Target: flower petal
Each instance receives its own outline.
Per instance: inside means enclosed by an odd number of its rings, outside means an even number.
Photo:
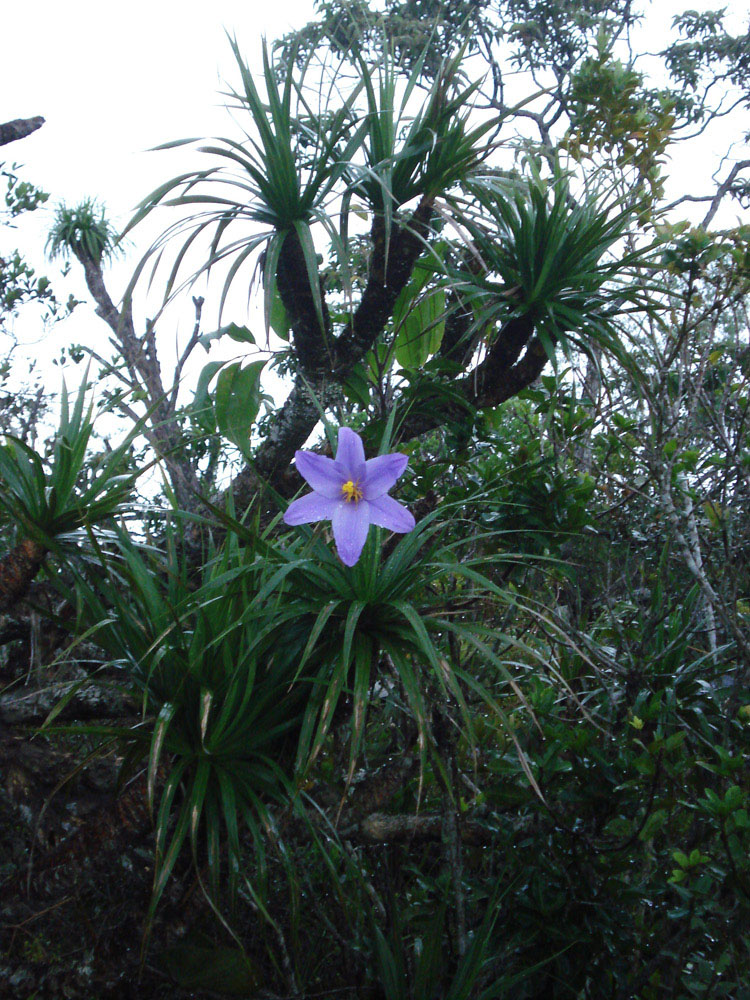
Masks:
[[[343,481],[359,482],[364,478],[365,468],[365,459],[363,443],[359,435],[349,428],[341,427],[338,433],[338,444],[335,462],[336,468],[343,477]]]
[[[365,500],[357,503],[340,502],[337,506],[332,518],[332,527],[338,553],[343,563],[348,566],[353,566],[359,558],[365,543],[370,523],[369,505]]]
[[[297,525],[322,520],[327,520],[332,518],[340,502],[323,496],[316,492],[312,492],[292,502],[287,509],[283,518],[284,522],[289,525]]]
[[[368,460],[365,465],[365,475],[362,484],[363,496],[368,500],[376,499],[388,491],[404,471],[408,462],[408,456],[400,453],[392,453]]]
[[[297,450],[295,454],[295,463],[298,471],[315,491],[323,496],[331,499],[340,497],[341,491],[342,478],[333,459],[318,454],[314,452]]]
[[[411,531],[415,526],[415,520],[412,514],[402,505],[388,495],[384,494],[374,500],[369,500],[369,518],[371,523],[395,532],[404,533]]]

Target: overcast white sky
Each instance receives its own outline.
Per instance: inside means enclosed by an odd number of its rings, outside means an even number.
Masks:
[[[235,34],[249,60],[260,54],[260,35],[276,38],[311,18],[313,0],[202,0],[129,0],[125,4],[90,0],[21,0],[4,6],[1,18],[3,41],[0,68],[0,121],[41,114],[47,120],[42,130],[7,151],[27,164],[26,174],[57,197],[71,202],[92,194],[104,200],[115,217],[127,217],[135,204],[165,177],[165,158],[145,151],[171,138],[223,134],[229,123],[219,94],[225,79],[234,80],[233,61],[225,31]]]
[[[131,0],[123,5],[94,0],[25,0],[4,6],[0,17],[3,39],[0,66],[0,121],[43,115],[46,125],[23,141],[0,150],[0,159],[21,161],[23,177],[51,193],[49,209],[24,218],[23,231],[3,234],[3,245],[18,244],[31,262],[54,279],[54,265],[46,265],[41,252],[55,202],[74,204],[89,196],[97,198],[118,228],[124,227],[137,203],[165,179],[180,172],[179,156],[149,152],[151,147],[175,138],[236,134],[220,97],[227,81],[237,82],[227,32],[236,36],[249,62],[259,62],[262,34],[272,40],[307,22],[313,14],[312,0],[204,0]],[[85,304],[67,321],[56,325],[44,343],[44,356],[57,354],[59,345],[73,341],[97,346],[108,357],[107,329]],[[121,295],[134,265],[159,227],[147,225],[136,234],[127,259],[113,266],[107,280],[113,299]],[[165,362],[193,325],[193,306],[188,296],[166,332],[172,344],[164,344]],[[87,298],[85,286],[75,263],[68,282],[54,286]],[[31,356],[39,357],[37,331],[21,324],[16,327]],[[207,300],[207,333],[212,320]],[[207,358],[201,349],[197,361],[205,363]],[[224,318],[244,322],[242,315]]]
[[[0,158],[24,163],[23,176],[52,193],[51,203],[62,200],[72,204],[89,195],[101,200],[116,226],[124,225],[136,204],[158,184],[181,171],[178,153],[147,153],[148,148],[175,138],[236,134],[222,103],[223,80],[234,81],[234,66],[225,31],[235,34],[250,64],[259,64],[261,34],[274,39],[312,18],[313,0],[131,0],[123,4],[92,0],[5,0],[0,20],[3,53],[0,62],[0,121],[42,114],[47,123],[31,137],[0,150]],[[689,158],[673,165],[682,192],[707,193],[715,161],[710,141]],[[655,51],[663,45],[672,15],[689,7],[712,8],[720,4],[703,0],[655,0],[649,14],[647,45]],[[71,320],[57,326],[44,352],[57,353],[55,344],[107,336],[104,326],[82,305]],[[39,213],[38,227],[18,236],[23,249],[43,267],[40,249],[49,220]],[[137,243],[127,261],[120,263],[110,279],[113,298],[120,294],[144,244]],[[180,339],[192,325],[192,308],[188,298],[169,335]],[[746,18],[744,1],[727,4]],[[79,278],[78,290],[82,298],[86,290]]]

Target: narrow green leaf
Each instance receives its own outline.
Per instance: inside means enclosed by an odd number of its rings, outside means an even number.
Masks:
[[[176,708],[174,704],[165,703],[162,707],[156,720],[150,748],[147,772],[147,798],[149,806],[149,810],[153,813],[154,794],[159,763],[168,729],[175,715]]]

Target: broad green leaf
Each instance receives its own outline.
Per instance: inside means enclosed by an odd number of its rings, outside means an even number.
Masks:
[[[215,407],[217,424],[221,433],[243,450],[248,447],[250,432],[260,406],[260,376],[266,361],[256,361],[243,368],[236,362],[224,368],[217,380],[215,399]]]
[[[668,815],[666,809],[658,809],[649,816],[639,834],[638,835],[639,839],[644,842],[652,839],[664,825],[668,819]]]
[[[430,356],[438,350],[442,341],[445,327],[445,291],[440,287],[429,292],[415,303],[403,319],[397,334],[395,344],[395,358],[402,367],[414,369],[422,366]]]
[[[369,405],[370,401],[369,383],[365,373],[364,365],[359,364],[343,384],[343,389],[344,393],[349,400],[356,403],[365,408]]]

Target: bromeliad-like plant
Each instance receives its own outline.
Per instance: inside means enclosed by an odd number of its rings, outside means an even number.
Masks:
[[[553,360],[557,344],[569,354],[571,342],[586,350],[592,340],[619,357],[622,353],[616,327],[625,310],[638,298],[640,308],[645,308],[644,289],[628,279],[633,266],[644,260],[649,249],[613,254],[617,244],[625,237],[633,212],[616,204],[610,206],[599,196],[586,194],[576,199],[571,193],[569,179],[558,166],[548,181],[536,173],[528,180],[491,175],[474,177],[466,188],[476,203],[462,210],[462,222],[471,238],[471,251],[482,266],[456,275],[459,287],[478,315],[476,327],[518,319],[531,323],[549,358]]]
[[[486,622],[478,609],[489,601],[505,602],[508,596],[486,575],[487,557],[458,554],[465,542],[441,544],[443,525],[434,511],[392,547],[382,545],[381,528],[371,533],[355,566],[344,567],[320,535],[305,527],[298,528],[306,542],[300,550],[290,549],[281,618],[268,627],[276,642],[289,637],[289,624],[295,622],[302,640],[296,675],[311,688],[299,737],[297,768],[303,773],[318,756],[330,730],[339,701],[345,693],[351,698],[351,732],[349,774],[353,774],[363,740],[372,685],[385,677],[401,691],[415,722],[423,761],[431,744],[430,706],[450,704],[459,713],[470,738],[472,727],[467,697],[486,706],[504,728],[508,720],[492,689],[503,684],[523,699],[502,657],[501,649],[510,645],[506,635]],[[448,592],[461,591],[465,610],[458,616],[450,615]],[[493,681],[486,685],[467,667],[476,655]],[[452,639],[464,650],[464,663],[456,663],[451,652]],[[516,559],[514,553],[502,552],[494,556],[497,562]],[[497,549],[499,533],[494,534]]]
[[[354,192],[362,197],[373,210],[384,213],[387,228],[393,212],[416,197],[432,198],[448,189],[488,155],[490,147],[480,145],[480,140],[498,124],[493,118],[469,129],[468,122],[471,100],[482,81],[476,81],[463,89],[455,86],[460,70],[462,53],[443,65],[422,105],[411,115],[408,110],[421,76],[427,49],[422,53],[398,98],[402,74],[384,41],[381,60],[373,73],[360,54],[358,61],[367,101],[363,146],[366,162],[363,169],[351,166],[355,181]],[[377,86],[373,78],[376,72],[378,77]]]
[[[62,389],[60,423],[54,439],[49,459],[18,438],[6,434],[4,445],[0,446],[0,510],[18,537],[15,548],[5,556],[0,564],[0,601],[8,605],[24,595],[48,552],[78,544],[77,533],[108,521],[123,511],[138,477],[144,470],[128,469],[128,453],[141,425],[136,426],[117,448],[104,454],[87,469],[88,448],[94,425],[93,401],[86,407],[86,382],[85,378],[71,409],[66,386]]]
[[[487,707],[507,727],[494,687],[503,685],[516,705],[521,696],[501,657],[502,633],[484,621],[479,605],[503,594],[485,573],[487,558],[460,551],[465,542],[441,544],[442,525],[435,511],[392,547],[382,545],[381,528],[370,533],[359,558],[345,566],[319,534],[302,524],[297,541],[287,536],[284,547],[269,542],[274,524],[263,535],[224,516],[231,530],[219,552],[210,552],[199,580],[187,570],[172,530],[167,529],[165,554],[138,546],[121,531],[97,565],[92,561],[76,570],[79,632],[87,630],[121,671],[125,684],[142,695],[144,721],[129,729],[90,728],[92,733],[117,737],[125,751],[122,779],[143,766],[156,828],[155,874],[147,927],[178,860],[189,845],[198,872],[206,861],[211,899],[218,902],[225,877],[232,896],[239,882],[243,858],[252,850],[261,880],[274,808],[296,809],[296,786],[323,748],[343,694],[351,694],[350,780],[361,748],[373,685],[386,672],[416,722],[423,763],[434,742],[431,713],[434,704],[455,706],[471,734],[470,699]],[[375,484],[383,497],[406,458],[382,455],[359,477],[343,460],[360,440],[354,432],[342,428],[339,473],[348,476],[339,504],[371,503],[362,487]],[[315,459],[305,467],[315,481],[321,463]],[[482,660],[484,678],[474,675],[472,657]],[[452,643],[463,649],[462,664],[454,660]],[[461,614],[452,614],[457,591],[461,596]]]
[[[469,127],[469,105],[478,85],[459,86],[461,55],[447,62],[424,100],[411,112],[421,72],[417,66],[400,93],[399,72],[384,40],[381,62],[372,68],[359,58],[360,78],[332,110],[311,108],[306,78],[310,70],[311,56],[297,66],[294,52],[288,55],[284,82],[263,44],[264,101],[234,39],[231,43],[243,85],[228,95],[241,110],[249,112],[252,127],[245,143],[223,138],[199,150],[221,161],[219,165],[182,174],[161,185],[142,202],[126,233],[159,205],[203,209],[167,228],[135,271],[133,284],[153,256],[157,266],[167,242],[185,235],[166,283],[165,298],[173,292],[187,254],[201,234],[213,232],[208,258],[194,277],[225,259],[232,259],[220,297],[220,310],[240,269],[262,248],[265,321],[269,327],[278,279],[285,270],[306,283],[295,290],[304,300],[311,299],[322,332],[328,333],[311,226],[324,227],[346,285],[351,268],[348,223],[353,197],[360,197],[383,221],[386,245],[396,211],[417,196],[432,202],[475,167],[490,151],[480,140],[498,123],[494,119]],[[328,206],[333,197],[341,198],[341,228],[337,230]],[[156,148],[168,149],[197,141],[193,139],[170,142]],[[283,296],[287,312],[295,307],[293,294]],[[224,239],[243,225],[245,229],[234,240]],[[364,110],[356,102],[362,90],[365,96]]]
[[[102,559],[102,570],[78,577],[79,627],[91,627],[95,639],[142,697],[145,724],[116,732],[125,750],[123,778],[145,763],[149,804],[155,811],[156,845],[154,884],[148,917],[150,921],[185,842],[189,842],[194,859],[207,859],[210,887],[216,896],[224,872],[232,894],[239,878],[243,834],[249,835],[262,866],[269,803],[291,801],[292,766],[303,709],[304,687],[292,687],[294,646],[272,649],[262,641],[263,598],[274,592],[268,585],[269,566],[277,562],[270,546],[257,539],[257,548],[243,547],[231,536],[222,550],[209,558],[197,586],[180,561],[175,538],[168,532],[167,559],[139,549],[123,533],[119,537],[119,558]]]
[[[492,963],[492,932],[498,916],[497,907],[493,904],[488,905],[484,919],[477,929],[469,946],[450,976],[444,939],[446,908],[445,903],[438,908],[414,951],[414,961],[410,961],[406,929],[396,907],[392,908],[393,918],[386,934],[374,926],[374,972],[383,993],[389,1000],[431,1000],[439,995],[443,1000],[491,1000],[504,994],[509,984],[503,977],[493,976],[490,967]]]
[[[81,260],[89,259],[98,265],[118,252],[118,234],[106,217],[104,208],[98,205],[93,199],[87,198],[75,207],[70,207],[64,204],[59,205],[46,244],[47,252],[51,260],[59,256],[66,257],[71,253]]]
[[[210,255],[198,274],[228,257],[233,258],[221,295],[220,312],[238,270],[266,244],[264,274],[266,320],[269,320],[276,268],[288,236],[298,246],[318,315],[322,323],[322,308],[311,225],[316,222],[331,228],[324,204],[360,142],[359,132],[353,130],[352,104],[356,91],[334,113],[318,117],[307,107],[303,92],[309,60],[302,66],[299,79],[290,71],[280,86],[277,71],[263,42],[263,74],[267,100],[264,102],[235,40],[230,40],[243,86],[229,94],[240,109],[249,113],[254,134],[243,144],[227,138],[216,139],[216,144],[201,146],[199,150],[223,161],[221,165],[182,174],[157,188],[143,202],[127,229],[131,229],[159,204],[182,207],[203,206],[203,211],[168,228],[151,251],[159,251],[166,242],[188,231],[166,284],[165,299],[172,292],[185,256],[199,235],[213,229]],[[230,226],[235,232],[237,225],[259,223],[264,229],[246,231],[229,243],[221,243]],[[156,148],[167,149],[196,142],[191,139],[172,141]],[[145,264],[145,258],[133,277],[135,283]]]

